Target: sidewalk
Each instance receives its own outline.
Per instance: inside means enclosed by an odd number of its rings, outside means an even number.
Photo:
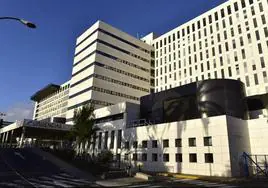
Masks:
[[[226,177],[208,176],[194,175],[182,174],[164,173],[159,173],[155,174],[156,177],[161,179],[162,178],[174,178],[179,179],[198,180],[212,182],[223,183],[241,186],[244,187],[268,187],[268,178],[266,177],[257,178],[257,177],[248,178],[234,177]]]
[[[149,182],[146,180],[140,179],[133,177],[128,177],[126,178],[112,179],[96,181],[95,183],[102,186],[107,187],[118,187],[132,185],[136,183],[145,182]]]

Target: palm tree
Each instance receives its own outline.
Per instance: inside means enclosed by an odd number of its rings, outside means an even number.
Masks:
[[[81,108],[77,110],[74,111],[73,124],[74,122],[73,128],[72,126],[71,133],[72,137],[76,139],[76,146],[79,147],[79,152],[77,153],[80,153],[81,146],[84,152],[85,150],[86,143],[88,143],[87,147],[91,147],[90,146],[92,143],[93,138],[95,134],[98,129],[94,124],[94,107],[92,104],[88,104],[86,105],[85,105]]]

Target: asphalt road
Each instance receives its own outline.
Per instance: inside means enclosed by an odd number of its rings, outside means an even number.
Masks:
[[[0,148],[0,187],[28,187],[44,187],[48,188],[59,187],[99,187],[88,180],[80,178],[65,172],[57,166],[53,164],[49,161],[42,157],[33,153],[30,149]]]

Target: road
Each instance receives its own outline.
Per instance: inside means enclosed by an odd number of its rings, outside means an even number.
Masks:
[[[30,149],[0,148],[0,187],[17,187],[15,188],[22,187],[44,187],[48,188],[59,187],[99,187],[93,183],[89,180],[80,178],[65,172],[59,167],[42,157],[33,153]]]

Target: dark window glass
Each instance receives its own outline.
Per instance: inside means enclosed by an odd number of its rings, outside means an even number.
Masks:
[[[212,137],[210,136],[208,137],[204,137],[204,146],[212,146]]]
[[[102,136],[102,132],[99,132],[98,145],[98,149],[101,149]]]
[[[147,154],[146,153],[142,153],[142,161],[147,161]]]
[[[124,143],[126,144],[124,145],[125,147],[125,149],[129,149],[129,142],[128,141]]]
[[[129,155],[127,154],[124,155],[124,160],[129,160],[129,157],[128,159]]]
[[[198,162],[197,161],[197,154],[193,153],[190,153],[189,156],[189,162],[194,163]]]
[[[190,138],[188,139],[189,143],[190,148],[191,147],[195,147],[196,145],[196,138]]]
[[[238,3],[236,2],[235,1],[234,6],[235,11],[238,11]]]
[[[155,162],[158,160],[157,155],[157,153],[152,153],[152,161]]]
[[[138,147],[138,143],[139,142],[135,141],[133,143],[133,148],[137,148]]]
[[[231,6],[228,6],[227,9],[228,15],[232,14],[231,13]]]
[[[152,148],[157,148],[157,140],[152,140]]]
[[[213,154],[211,153],[205,153],[205,163],[213,163],[214,162],[213,159]]]
[[[133,161],[137,161],[137,153],[134,153],[132,159]]]
[[[108,141],[108,131],[106,131],[105,134],[104,147],[104,149],[107,149],[108,145],[107,147]]]
[[[258,85],[259,84],[257,74],[254,74],[254,77],[255,85]]]
[[[117,148],[121,148],[122,136],[122,130],[118,130],[118,135],[117,144]]]
[[[181,138],[177,138],[179,139],[175,139],[175,147],[182,147],[182,142]]]
[[[219,20],[218,19],[218,12],[215,12],[214,17],[215,15],[215,21]]]
[[[163,155],[163,161],[165,162],[169,162],[169,154],[165,153]]]
[[[241,0],[241,5],[243,9],[246,5],[245,2],[245,1],[246,0]]]
[[[180,153],[176,153],[175,158],[176,158],[176,162],[182,162],[182,154]]]
[[[221,9],[221,17],[224,18],[225,14],[224,13],[224,9]]]
[[[167,139],[165,140],[163,140],[163,147],[166,148],[164,147],[169,147],[169,140]]]
[[[142,148],[147,148],[148,147],[147,144],[149,143],[145,140],[143,141],[142,142]]]

